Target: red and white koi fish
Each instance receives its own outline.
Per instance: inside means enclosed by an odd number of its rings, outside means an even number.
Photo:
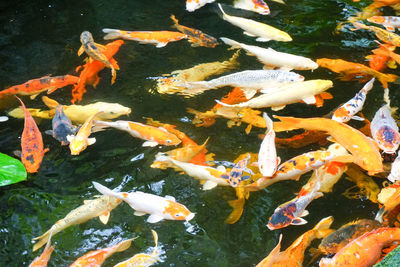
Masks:
[[[290,225],[302,225],[307,223],[307,221],[300,217],[308,216],[309,212],[305,209],[311,202],[311,201],[324,195],[319,191],[321,184],[320,180],[317,180],[314,186],[311,191],[301,190],[298,195],[295,199],[284,204],[278,207],[270,218],[267,226],[270,230],[274,230],[286,227]]]
[[[387,179],[393,183],[398,182],[396,181],[400,180],[400,155],[398,152],[398,155],[394,161],[391,165],[391,169],[390,173],[387,178]]]
[[[98,267],[102,265],[106,259],[113,255],[114,253],[119,252],[125,251],[127,249],[131,246],[132,240],[134,240],[134,238],[126,240],[125,240],[116,244],[116,245],[106,248],[100,249],[95,251],[91,251],[80,257],[73,263],[69,266],[72,267]]]
[[[377,143],[380,149],[384,150],[384,153],[392,154],[396,152],[399,146],[400,136],[399,129],[396,122],[391,115],[391,111],[388,105],[384,105],[377,111],[370,125],[372,137]]]
[[[247,157],[241,160],[236,164],[234,165],[226,179],[228,180],[229,184],[233,187],[237,187],[243,179],[244,181],[246,177],[242,177],[244,171],[246,171],[250,158],[250,154],[248,154]]]
[[[51,238],[52,234],[50,232],[49,238],[45,247],[44,250],[40,256],[35,258],[33,262],[28,266],[31,267],[46,267],[50,258],[51,255],[55,248],[55,244],[51,246]]]
[[[178,41],[187,38],[187,35],[179,32],[167,31],[129,31],[114,29],[105,28],[101,30],[106,34],[104,37],[105,40],[109,40],[113,39],[120,38],[128,40],[137,41],[141,44],[154,44],[158,48],[164,47],[170,42]]]
[[[180,144],[181,140],[175,135],[169,132],[163,127],[156,127],[136,122],[126,121],[119,120],[114,122],[96,121],[95,122],[96,127],[99,126],[102,128],[110,127],[125,131],[134,137],[146,140],[142,146],[146,147],[147,146],[153,147],[159,145],[163,145],[172,146]]]
[[[354,116],[355,114],[362,110],[364,104],[366,99],[367,93],[372,89],[375,78],[373,78],[368,82],[367,82],[361,90],[351,99],[334,111],[332,118],[332,120],[334,120],[340,122],[346,122],[352,119],[360,120],[364,120],[363,118],[356,116]]]
[[[80,128],[78,132],[75,136],[73,135],[68,135],[67,138],[68,142],[70,142],[69,146],[71,153],[71,155],[78,155],[90,145],[94,144],[97,140],[93,137],[94,138],[89,138],[89,137],[92,132],[93,121],[96,116],[101,112],[94,114],[85,121],[85,122]]]
[[[25,106],[21,99],[16,96],[16,97],[20,102],[25,116],[24,127],[21,138],[21,149],[22,151],[21,156],[21,160],[26,169],[27,173],[33,173],[37,172],[40,166],[43,159],[44,154],[49,150],[48,148],[44,149],[43,141],[41,133],[33,118]]]
[[[186,10],[190,12],[192,12],[202,7],[208,3],[211,3],[215,1],[216,0],[186,0]]]
[[[366,19],[370,22],[383,25],[388,31],[393,32],[396,30],[394,29],[400,29],[400,17],[392,16],[373,16],[369,18]]]
[[[275,142],[275,133],[273,129],[273,123],[266,113],[263,113],[263,116],[266,122],[267,128],[267,132],[266,130],[265,136],[260,146],[260,149],[258,155],[258,167],[261,173],[265,177],[271,177],[275,173],[280,162],[280,158],[277,156]]]
[[[30,95],[32,100],[40,93],[45,91],[49,94],[60,88],[78,83],[79,77],[74,76],[70,75],[65,75],[63,76],[57,76],[53,77],[47,76],[40,78],[30,80],[22,84],[13,86],[1,91],[0,92],[0,98],[6,95]]]
[[[234,3],[234,7],[237,8],[253,11],[260,14],[265,15],[269,15],[270,13],[270,9],[268,5],[262,0],[235,0]]]
[[[113,191],[106,187],[96,182],[92,182],[95,188],[102,194],[115,197],[124,201],[132,208],[135,210],[134,215],[138,216],[142,216],[146,214],[151,214],[146,221],[150,223],[155,223],[165,219],[168,220],[184,220],[189,221],[196,215],[191,212],[183,205],[175,201],[175,197],[169,196],[161,197],[156,195],[142,192],[139,191],[127,193],[125,192],[117,192]]]
[[[244,44],[230,39],[229,38],[221,37],[220,39],[226,44],[230,46],[234,49],[241,48],[245,50],[248,55],[254,56],[264,65],[264,69],[268,69],[279,68],[280,70],[284,70],[289,71],[293,69],[298,70],[313,70],[318,68],[318,64],[312,60],[305,57],[277,51],[271,48],[264,48],[256,46]]]

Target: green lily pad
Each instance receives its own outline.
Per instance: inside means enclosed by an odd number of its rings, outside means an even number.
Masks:
[[[3,186],[16,183],[23,181],[27,179],[27,173],[25,168],[21,161],[2,153],[0,153],[0,186]]]
[[[396,267],[400,266],[400,246],[399,246],[388,254],[386,255],[382,261],[375,265],[373,266],[376,267]]]

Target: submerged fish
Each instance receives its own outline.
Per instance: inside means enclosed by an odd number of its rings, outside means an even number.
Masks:
[[[92,132],[92,130],[93,122],[94,118],[99,114],[97,113],[89,117],[80,128],[76,135],[68,135],[66,139],[70,142],[69,146],[71,153],[71,155],[78,155],[90,145],[94,144],[96,140],[93,136],[93,138],[89,138],[89,137]]]
[[[234,7],[246,10],[253,11],[260,14],[265,15],[269,15],[270,13],[270,9],[268,5],[262,0],[235,0],[234,3]]]
[[[211,3],[215,1],[216,0],[186,0],[186,10],[190,12],[196,11],[195,10],[200,8],[208,3]]]
[[[50,258],[51,255],[55,248],[55,244],[51,246],[51,238],[52,234],[50,233],[46,246],[44,249],[44,250],[40,256],[35,258],[29,266],[30,267],[46,267]]]
[[[400,29],[400,17],[392,16],[373,16],[366,19],[369,20],[367,21],[374,23],[380,24],[384,26],[386,30],[387,30],[394,33],[395,29]]]
[[[383,206],[378,212],[376,215],[375,220],[376,220],[382,223],[383,219],[383,217],[391,211],[395,209],[400,203],[400,182],[397,181],[396,183],[388,186],[382,189],[380,193],[378,195],[378,200]]]
[[[400,36],[392,32],[384,30],[384,29],[378,27],[372,26],[368,26],[364,24],[357,22],[352,22],[355,27],[354,31],[355,30],[360,29],[366,29],[366,30],[374,32],[377,38],[386,43],[397,46],[400,46]]]
[[[400,136],[399,129],[395,120],[392,118],[391,113],[392,113],[388,105],[384,105],[376,112],[370,126],[372,136],[377,143],[380,149],[382,149],[385,153],[392,154],[396,152],[400,144]]]
[[[77,131],[76,127],[73,126],[71,121],[65,114],[63,110],[63,106],[61,105],[56,106],[56,111],[54,116],[52,120],[52,130],[50,130],[45,132],[51,135],[57,140],[61,142],[61,145],[68,145],[69,141],[67,140],[67,136],[70,135],[75,135],[76,131]]]

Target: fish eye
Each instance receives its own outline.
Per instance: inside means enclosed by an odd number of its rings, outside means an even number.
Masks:
[[[172,141],[170,140],[166,140],[167,143],[172,143]]]

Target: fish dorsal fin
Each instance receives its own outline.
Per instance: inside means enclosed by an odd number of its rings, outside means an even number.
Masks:
[[[154,141],[146,141],[141,145],[144,147],[154,147],[158,145],[158,142]]]
[[[154,214],[152,214],[148,217],[147,222],[152,223],[156,223],[164,219],[162,216]]]
[[[173,201],[177,201],[176,200],[173,196],[167,195],[166,194],[165,199]]]
[[[315,96],[309,96],[302,99],[302,101],[303,101],[307,104],[314,104],[316,103],[316,99]]]
[[[107,211],[99,216],[100,221],[104,224],[107,224],[110,216],[110,211],[107,210]]]

